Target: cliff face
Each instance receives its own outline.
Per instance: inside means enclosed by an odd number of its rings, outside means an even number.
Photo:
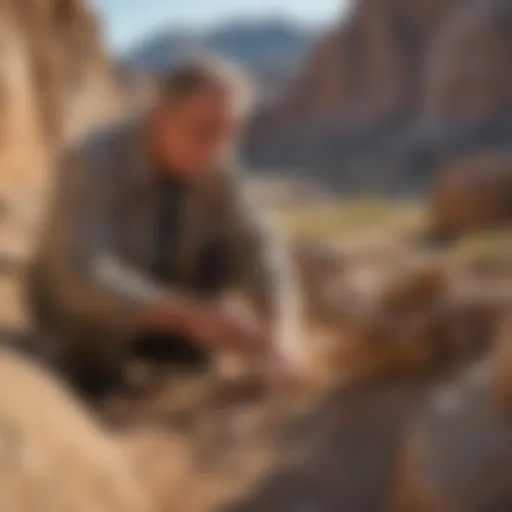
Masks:
[[[48,166],[59,147],[98,121],[115,113],[118,96],[115,78],[103,49],[97,20],[83,0],[1,0],[0,5],[0,108],[0,195],[4,214],[10,222],[0,224],[2,243],[13,245],[9,230],[18,233],[21,229],[19,223],[31,223],[40,211],[36,206],[42,202],[49,175]]]
[[[475,144],[473,136],[478,124],[503,114],[512,104],[512,73],[505,61],[512,50],[512,2],[505,0],[482,2],[471,0],[359,0],[350,15],[319,42],[298,78],[282,100],[270,106],[256,118],[251,131],[249,153],[255,163],[268,166],[300,167],[346,187],[365,188],[370,182],[378,188],[397,180],[390,188],[415,188],[414,177],[403,178],[404,170],[429,165],[449,146]],[[463,134],[454,128],[463,121],[468,133]]]
[[[310,115],[322,116],[335,113],[374,122],[377,118],[414,106],[418,100],[421,70],[421,60],[439,26],[453,8],[454,0],[429,2],[394,0],[361,0],[348,17],[320,41],[292,89],[277,108],[284,112],[285,120],[296,121]]]
[[[477,4],[472,8],[460,9],[442,28],[432,43],[425,68],[426,72],[425,104],[427,118],[439,122],[444,122],[452,120],[479,119],[494,115],[502,109],[508,109],[512,104],[512,71],[508,63],[512,46],[512,2],[503,1]]]

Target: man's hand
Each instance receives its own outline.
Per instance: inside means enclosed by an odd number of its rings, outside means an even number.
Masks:
[[[184,298],[174,300],[168,300],[153,305],[142,312],[139,324],[142,329],[155,331],[181,333],[187,335],[207,349],[236,353],[245,357],[254,358],[264,357],[270,342],[266,333],[260,324],[250,315],[241,309],[224,305],[218,306],[191,301]]]
[[[247,362],[252,373],[271,385],[280,386],[294,381],[296,376],[293,366],[281,349],[279,342],[271,327],[260,321],[249,310],[237,303],[223,303],[215,305],[181,299],[159,303],[147,309],[142,318],[142,327],[146,329],[174,333],[178,332],[187,335],[207,350],[232,354]]]
[[[195,306],[192,302],[186,299],[178,298],[180,299],[166,299],[149,305],[140,311],[137,323],[139,328],[144,331],[179,333],[184,333],[188,330],[188,326],[194,314]]]
[[[197,308],[193,322],[190,323],[191,335],[206,347],[215,350],[237,353],[245,357],[259,359],[267,352],[270,341],[267,334],[259,323],[253,318],[238,311],[223,307],[206,306]]]
[[[281,333],[271,323],[262,321],[242,302],[235,301],[226,303],[219,310],[221,319],[234,319],[236,323],[243,332],[234,332],[234,345],[228,344],[223,347],[229,351],[233,351],[235,355],[242,356],[244,372],[245,376],[250,375],[260,381],[273,388],[294,388],[300,379],[300,369],[296,361],[298,354],[294,353],[293,346],[297,344],[295,339],[285,340],[283,335],[294,336],[294,332]]]

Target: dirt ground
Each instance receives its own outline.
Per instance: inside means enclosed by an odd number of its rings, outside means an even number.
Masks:
[[[328,390],[268,397],[263,391],[247,386],[221,382],[216,377],[183,375],[163,378],[158,391],[136,397],[112,400],[104,405],[104,415],[120,444],[130,456],[150,494],[156,498],[156,510],[174,510],[186,512],[210,512],[310,511],[327,512],[335,511],[376,512],[386,509],[398,452],[410,421],[432,387],[443,379],[438,373],[420,376],[382,378],[370,383],[342,386]]]

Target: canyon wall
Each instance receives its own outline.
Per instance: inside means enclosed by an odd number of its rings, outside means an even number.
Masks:
[[[265,105],[257,115],[249,133],[248,153],[254,164],[263,167],[297,169],[339,186],[339,190],[420,191],[430,184],[440,162],[447,156],[478,148],[502,151],[512,146],[511,138],[512,74],[506,60],[512,51],[512,2],[505,0],[476,1],[472,0],[360,0],[354,1],[352,11],[318,43],[292,86],[279,101]]]

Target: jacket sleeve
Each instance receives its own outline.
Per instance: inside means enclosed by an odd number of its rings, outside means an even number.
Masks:
[[[51,249],[52,273],[61,307],[67,320],[75,329],[85,327],[95,332],[112,336],[128,336],[136,329],[135,320],[140,307],[163,296],[164,292],[147,278],[136,271],[125,266],[120,260],[113,245],[114,211],[119,201],[119,190],[122,186],[113,175],[87,161],[87,156],[74,149],[64,156],[57,169],[57,186],[54,210],[54,218],[49,235]]]
[[[302,352],[300,336],[302,315],[301,298],[294,267],[285,242],[255,208],[243,189],[239,188],[232,198],[233,209],[232,218],[236,220],[237,255],[241,289],[265,321],[269,323],[280,349],[284,356],[291,360],[300,357]]]

